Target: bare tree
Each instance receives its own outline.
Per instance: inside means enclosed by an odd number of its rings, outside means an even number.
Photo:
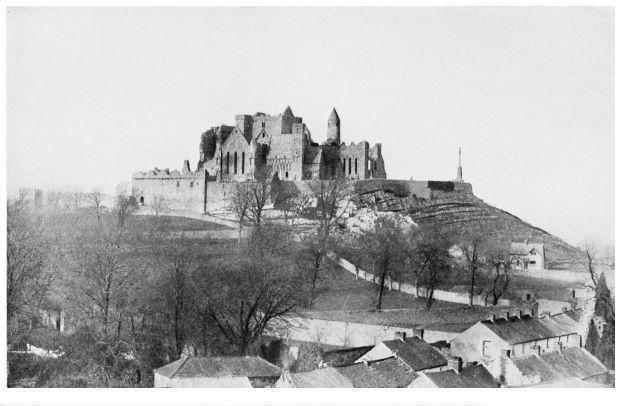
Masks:
[[[210,267],[209,272],[202,270],[196,271],[196,284],[199,288],[206,315],[226,339],[241,354],[246,354],[252,345],[263,334],[274,328],[275,323],[285,322],[285,318],[305,303],[306,298],[304,276],[295,265],[294,259],[295,255],[290,250],[292,246],[287,240],[287,234],[275,226],[269,225],[255,229],[249,239],[240,247],[235,260],[227,256],[219,262]]]
[[[509,247],[498,243],[495,247],[490,247],[486,253],[487,262],[493,267],[490,279],[491,284],[491,288],[488,293],[492,295],[492,305],[497,305],[502,295],[507,292],[510,282],[510,276],[512,265]]]
[[[267,170],[260,170],[255,173],[255,179],[246,183],[246,189],[248,201],[247,218],[254,224],[256,228],[260,228],[263,217],[263,213],[265,208],[270,201],[274,201],[277,197],[277,191],[273,186],[273,180],[271,179]]]
[[[250,204],[250,200],[252,192],[250,187],[247,182],[235,184],[232,193],[229,197],[230,201],[230,208],[239,222],[238,239],[238,243],[241,244],[241,238],[244,219],[248,218],[248,212]]]
[[[420,277],[421,284],[425,288],[426,296],[426,307],[430,309],[434,301],[434,292],[436,287],[447,279],[451,273],[452,261],[449,254],[449,250],[452,246],[453,242],[448,233],[436,224],[425,225],[420,227],[420,236],[417,247],[422,260],[426,265]]]
[[[116,192],[116,199],[115,206],[118,222],[118,226],[120,230],[122,230],[127,219],[131,214],[134,208],[131,197],[129,194],[127,184],[118,184]]]
[[[47,243],[43,237],[43,225],[39,217],[35,217],[22,202],[9,202],[7,214],[7,305],[8,337],[10,342],[19,332],[18,319],[28,316],[43,300],[52,282],[53,273],[48,272],[46,267],[47,253]]]
[[[154,229],[157,231],[160,225],[160,216],[168,212],[169,208],[168,201],[164,195],[160,194],[153,195],[152,201],[150,205],[151,212],[153,213]]]
[[[471,227],[467,231],[463,240],[460,244],[462,255],[464,262],[464,267],[469,277],[469,303],[472,307],[474,303],[475,288],[478,282],[477,278],[485,259],[486,239],[485,230],[481,227]]]
[[[381,310],[382,303],[385,284],[388,277],[393,278],[397,278],[405,266],[406,260],[406,249],[405,244],[407,240],[406,236],[407,230],[404,230],[404,225],[389,217],[380,217],[375,220],[373,228],[364,232],[359,239],[359,255],[363,256],[372,261],[377,265],[374,271],[378,271],[379,281],[379,292],[376,305],[377,310]]]
[[[306,257],[311,266],[310,267],[312,278],[312,292],[315,292],[318,276],[325,267],[326,260],[326,256],[330,250],[333,250],[333,242],[332,235],[342,218],[350,203],[351,191],[350,183],[343,179],[336,179],[332,180],[320,180],[309,182],[309,186],[312,192],[313,197],[316,201],[316,206],[317,226],[314,234],[307,236],[305,245],[306,249]]]
[[[95,188],[89,193],[88,198],[94,209],[97,219],[98,222],[101,222],[102,204],[103,199],[103,195],[100,189],[96,188]]]
[[[161,323],[167,337],[171,337],[173,344],[173,354],[176,359],[180,357],[187,341],[188,335],[192,328],[194,310],[193,301],[193,286],[191,282],[191,275],[194,266],[195,254],[192,242],[183,238],[172,240],[156,240],[154,245],[155,255],[159,260],[156,270],[160,275],[155,292],[160,299],[159,306],[155,306],[163,317]]]

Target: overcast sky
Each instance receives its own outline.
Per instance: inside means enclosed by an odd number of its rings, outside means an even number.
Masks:
[[[295,115],[303,117],[316,142],[325,140],[327,117],[335,105],[342,122],[341,139],[346,142],[365,140],[382,143],[388,178],[446,181],[455,178],[458,146],[462,146],[464,175],[478,197],[573,243],[592,237],[609,244],[614,240],[614,25],[612,8],[247,8],[207,9],[107,8],[103,9],[11,8],[8,15],[7,56],[7,157],[8,193],[23,187],[103,189],[111,191],[118,182],[130,180],[132,171],[166,167],[179,169],[185,158],[196,168],[200,133],[211,126],[234,123],[234,114],[261,112],[278,115],[290,104]]]

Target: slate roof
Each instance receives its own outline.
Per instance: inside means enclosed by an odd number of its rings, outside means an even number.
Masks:
[[[276,377],[280,376],[280,370],[274,365],[259,357],[187,357],[173,362],[153,371],[169,378],[195,378],[199,377],[208,378],[235,377]]]
[[[286,374],[286,378],[292,383],[293,387],[302,388],[352,388],[354,387],[349,380],[335,369],[330,367],[331,368],[322,368],[306,372]]]
[[[580,347],[572,347],[543,354],[539,356],[534,355],[530,356],[510,359],[523,376],[540,376],[542,383],[558,381],[576,378],[583,379],[594,376],[604,374],[608,371],[603,364],[585,349]]]
[[[536,252],[542,255],[544,252],[544,243],[524,243],[512,242],[511,244],[510,253],[513,255],[528,255],[532,250],[536,250]]]
[[[367,363],[361,363],[340,367],[328,367],[300,373],[285,373],[284,379],[290,381],[293,387],[304,388],[397,388],[407,387],[418,375],[396,358]]]
[[[352,365],[338,368],[337,371],[342,375],[356,388],[388,388],[393,387],[387,379],[375,369],[371,368],[369,365],[362,363]]]
[[[494,322],[487,320],[480,322],[509,344],[515,344],[548,338],[562,336],[572,334],[576,334],[578,330],[578,323],[569,315],[562,313],[557,315],[548,317],[532,318],[528,317],[504,319],[496,319]]]
[[[396,339],[382,342],[394,353],[394,355],[402,361],[414,371],[418,371],[432,368],[447,365],[447,360],[438,350],[418,337],[411,337],[404,340]]]
[[[338,367],[352,365],[354,362],[373,348],[373,346],[365,346],[361,347],[357,347],[334,350],[325,352],[323,355],[323,361],[327,366]]]
[[[388,382],[391,387],[406,387],[418,376],[414,371],[397,358],[392,358],[384,360],[367,363],[371,368],[383,376]]]
[[[477,364],[464,367],[459,374],[452,369],[438,372],[428,372],[424,374],[439,388],[494,388],[499,387],[499,384],[482,364]]]

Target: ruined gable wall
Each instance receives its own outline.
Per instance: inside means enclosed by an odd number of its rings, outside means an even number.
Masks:
[[[352,143],[349,145],[341,144],[340,149],[340,161],[345,178],[353,180],[368,179],[368,143],[364,141],[357,144]]]
[[[271,143],[269,147],[269,152],[267,156],[267,166],[273,176],[277,171],[280,180],[301,180],[303,177],[302,168],[303,170],[303,136],[300,134],[279,134],[271,137]]]
[[[221,147],[223,161],[221,166],[222,170],[220,179],[223,181],[244,181],[252,178],[254,171],[250,164],[250,158],[253,153],[251,146],[239,130],[235,129]],[[219,155],[215,160],[219,162]],[[236,155],[236,165],[235,162],[235,153]]]
[[[376,143],[373,147],[369,149],[369,177],[374,178],[381,178],[385,179],[386,175],[385,164],[382,155],[381,149],[382,145],[381,143]]]

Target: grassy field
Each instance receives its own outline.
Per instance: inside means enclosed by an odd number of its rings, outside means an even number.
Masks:
[[[189,232],[196,231],[210,231],[229,230],[230,228],[213,222],[185,217],[177,216],[159,216],[159,222],[158,226],[160,231],[165,232],[180,232],[185,231]],[[147,230],[151,228],[155,221],[154,216],[148,215],[133,215],[127,221],[127,226],[139,230]]]

